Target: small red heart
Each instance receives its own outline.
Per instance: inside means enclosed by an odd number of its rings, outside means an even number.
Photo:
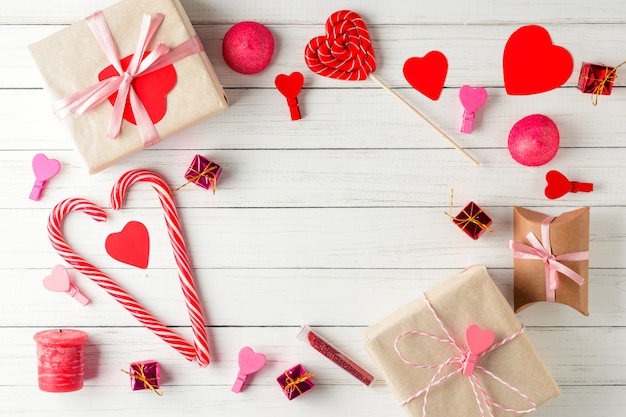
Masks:
[[[432,100],[438,100],[443,88],[447,74],[448,66],[448,61],[444,54],[438,51],[430,51],[423,57],[413,57],[408,59],[403,66],[403,73],[406,80],[412,87]]]
[[[561,172],[554,170],[550,170],[546,175],[547,185],[544,192],[546,197],[550,199],[558,199],[572,190],[572,185],[570,181]]]
[[[164,67],[144,75],[140,75],[133,79],[132,86],[146,110],[153,124],[159,122],[166,114],[167,103],[166,96],[173,89],[176,84],[177,76],[174,66],[170,64]],[[128,96],[124,110],[123,118],[130,123],[136,124],[135,118],[130,103],[130,96]],[[116,69],[112,65],[107,67],[98,74],[99,81],[119,75]],[[130,55],[119,61],[124,71],[127,68],[133,55]],[[109,97],[110,104],[114,105],[117,95],[117,91]],[[144,57],[150,52],[145,51]]]
[[[559,87],[568,80],[573,70],[573,60],[571,54],[564,48],[553,44],[549,33],[542,27],[536,25],[522,26],[510,36],[504,48],[503,61],[504,84],[507,93],[511,95],[530,95],[545,92]]]
[[[106,239],[105,244],[105,248],[108,254],[113,258],[121,262],[144,269],[148,267],[149,253],[149,236],[147,228],[142,223],[135,221],[129,221],[120,232],[110,234]]]
[[[476,355],[479,355],[487,350],[493,344],[495,337],[493,332],[489,330],[483,330],[478,326],[473,324],[468,326],[466,330],[466,341],[470,352]]]
[[[294,72],[289,75],[283,74],[279,74],[275,79],[275,85],[279,92],[288,99],[298,98],[297,97],[303,86],[304,82],[304,78],[302,73],[298,72]]]

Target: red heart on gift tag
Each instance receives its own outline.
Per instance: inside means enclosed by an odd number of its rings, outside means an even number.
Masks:
[[[468,326],[466,330],[466,340],[469,351],[476,355],[478,355],[486,351],[493,344],[495,337],[493,332],[489,330],[483,330],[478,326],[473,324]]]
[[[553,44],[549,33],[542,27],[536,25],[522,26],[510,36],[505,46],[503,57],[504,84],[507,93],[511,95],[530,95],[545,92],[559,87],[568,80],[573,70],[573,60],[571,54],[564,48]]]
[[[110,234],[106,239],[105,244],[105,248],[108,254],[113,258],[121,262],[144,269],[148,267],[149,253],[149,236],[147,228],[141,223],[136,221],[129,221],[120,232]]]
[[[313,38],[307,45],[305,49],[305,62],[312,71],[320,75],[336,79],[347,80],[365,80],[370,73],[376,71],[376,64],[373,46],[365,23],[361,16],[352,11],[346,10],[334,12],[328,19],[325,26],[326,35]]]
[[[406,80],[412,87],[432,100],[438,100],[443,88],[447,74],[448,66],[448,61],[444,54],[438,51],[430,51],[423,57],[412,57],[405,61],[403,68],[403,73]]]
[[[132,86],[146,110],[153,124],[159,122],[166,114],[167,103],[166,96],[173,89],[176,84],[177,76],[174,66],[170,64],[164,67],[146,74],[135,77],[132,82]],[[130,103],[130,95],[126,100],[123,117],[128,123],[136,124],[135,118]],[[99,81],[119,75],[116,69],[111,65],[101,71],[98,75]],[[123,70],[126,70],[133,55],[129,55],[120,61]],[[117,90],[108,99],[113,106],[117,97]],[[146,51],[144,57],[148,55],[150,51]]]
[[[66,268],[61,265],[57,265],[52,268],[52,274],[44,277],[43,284],[45,288],[51,291],[58,292],[65,292],[69,291],[71,287],[71,283],[70,279],[69,274]]]
[[[302,73],[298,72],[294,72],[289,75],[283,74],[279,74],[275,79],[275,85],[279,92],[288,99],[292,98],[296,98],[300,92],[303,86],[304,82],[304,78]]]
[[[568,178],[560,172],[555,170],[550,170],[546,175],[547,185],[544,192],[546,197],[550,199],[557,199],[568,193],[572,189],[572,185]]]

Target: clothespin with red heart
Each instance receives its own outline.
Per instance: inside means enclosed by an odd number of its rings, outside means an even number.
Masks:
[[[294,72],[289,75],[283,74],[279,74],[275,79],[275,86],[282,95],[286,97],[289,108],[292,121],[301,119],[301,115],[298,103],[297,97],[303,86],[304,82],[303,74],[299,72]]]
[[[589,192],[593,191],[593,184],[581,182],[571,181],[563,174],[555,170],[551,170],[546,175],[547,184],[544,192],[546,197],[550,199],[557,199],[569,192],[575,193],[578,192]]]

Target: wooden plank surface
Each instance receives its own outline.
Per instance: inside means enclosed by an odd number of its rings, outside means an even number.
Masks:
[[[199,416],[401,416],[405,414],[363,348],[361,340],[364,329],[470,264],[484,264],[509,303],[513,298],[513,261],[506,242],[512,237],[512,207],[518,205],[554,215],[582,206],[591,206],[589,318],[564,305],[540,303],[517,314],[563,394],[534,413],[539,417],[600,417],[625,415],[626,403],[626,224],[623,220],[626,159],[626,77],[618,76],[612,95],[600,97],[598,107],[575,87],[581,61],[616,64],[626,59],[626,2],[610,0],[598,4],[580,0],[461,1],[417,2],[407,0],[330,2],[182,0],[232,104],[225,112],[137,154],[96,175],[88,176],[65,128],[50,112],[51,99],[25,46],[111,4],[116,0],[27,0],[0,4],[0,123],[5,131],[0,136],[0,273],[5,284],[0,294],[0,416],[109,416],[114,413]],[[215,196],[190,184],[175,194],[211,341],[212,363],[206,370],[188,362],[144,328],[96,284],[72,269],[72,278],[92,301],[85,309],[65,295],[44,290],[42,280],[61,259],[50,246],[45,226],[52,207],[66,197],[85,197],[106,209],[109,219],[101,225],[78,213],[67,217],[63,233],[75,250],[116,280],[173,330],[190,339],[191,332],[158,200],[149,186],[134,185],[120,213],[110,210],[109,193],[114,182],[128,169],[145,168],[158,171],[172,188],[184,184],[183,173],[195,153],[208,156],[224,167]],[[357,10],[366,19],[376,51],[379,76],[482,162],[476,168],[371,80],[355,83],[326,79],[308,71],[301,56],[309,39],[322,33],[327,15],[340,8]],[[561,88],[534,96],[508,96],[503,88],[502,51],[509,34],[524,24],[542,24],[556,43],[571,51],[575,71]],[[86,387],[74,394],[56,395],[38,391],[33,333],[60,326],[88,331]],[[275,36],[277,48],[270,67],[257,75],[236,74],[222,61],[221,41],[229,26],[244,19],[266,23]],[[507,149],[508,132],[517,119],[533,113],[546,114],[557,123],[561,137],[560,153],[544,167],[524,167],[513,161]],[[151,258],[146,271],[129,267],[110,258],[103,249],[104,239],[131,219],[145,223],[151,234]],[[436,49],[446,53],[450,66],[441,98],[433,102],[412,89],[401,76],[404,60]],[[368,389],[294,336],[306,322],[377,375],[375,386]],[[448,219],[451,188],[454,192],[454,215],[470,200],[476,201],[493,219],[494,231],[473,242]],[[128,389],[128,377],[119,371],[132,361],[157,358],[163,367],[164,397]],[[276,376],[298,362],[316,372],[314,392],[287,402],[275,381]],[[490,99],[477,115],[472,136],[458,133],[463,110],[457,96],[463,84],[487,86]],[[246,383],[245,391],[237,396],[229,391],[237,375],[236,353],[246,344],[268,355],[268,365]],[[50,181],[38,203],[27,198],[34,181],[29,162],[36,151],[63,161],[62,172]],[[298,70],[306,76],[299,98],[304,119],[291,123],[285,99],[274,89],[274,76]],[[594,182],[595,192],[571,194],[553,202],[543,197],[546,171],[558,168],[572,180]]]

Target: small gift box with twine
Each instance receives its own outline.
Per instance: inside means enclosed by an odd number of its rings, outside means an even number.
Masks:
[[[492,220],[477,204],[472,201],[467,204],[464,209],[455,216],[452,215],[453,197],[453,192],[452,190],[450,201],[450,212],[445,214],[449,216],[455,224],[465,232],[469,236],[476,241],[480,237],[485,230],[491,232],[494,230],[490,227]]]
[[[217,181],[221,173],[222,169],[219,165],[212,161],[201,155],[196,155],[185,174],[185,179],[205,189],[212,189],[214,194],[215,193]]]
[[[626,63],[626,61],[615,67],[612,67],[601,64],[596,64],[584,62],[582,64],[577,86],[583,93],[588,93],[592,94],[592,101],[593,105],[597,105],[599,95],[609,95],[611,94],[614,82],[617,77],[616,70],[621,66]]]
[[[148,360],[144,361],[134,362],[130,364],[130,372],[122,369],[121,371],[129,375],[131,387],[132,390],[142,390],[147,389],[152,391],[161,396],[163,394],[160,388],[160,371],[159,362],[152,360]]]
[[[312,378],[315,374],[307,372],[301,364],[299,364],[286,371],[277,378],[277,380],[287,398],[291,400],[298,397],[313,388],[314,384]]]

